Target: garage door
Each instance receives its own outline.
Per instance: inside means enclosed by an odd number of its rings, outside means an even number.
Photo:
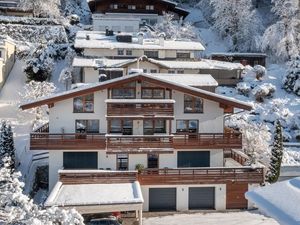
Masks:
[[[177,157],[178,155],[177,161],[178,159],[178,166],[179,168],[190,167],[210,167],[210,152],[208,151],[179,151]]]
[[[189,208],[190,210],[201,209],[215,209],[215,188],[213,187],[190,187],[189,190]]]
[[[149,191],[149,211],[176,211],[176,188],[150,188]]]

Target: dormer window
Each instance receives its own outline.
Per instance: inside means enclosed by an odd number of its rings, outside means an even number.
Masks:
[[[88,94],[90,95],[86,95],[74,98],[73,101],[73,112],[76,113],[93,113],[94,111],[94,94]]]
[[[154,10],[154,5],[146,5],[146,10]]]
[[[128,9],[131,10],[136,10],[136,5],[128,5]]]
[[[111,4],[110,7],[110,9],[118,9],[118,5],[116,4]]]

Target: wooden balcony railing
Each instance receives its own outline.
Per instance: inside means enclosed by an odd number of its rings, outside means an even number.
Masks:
[[[68,149],[72,150],[97,149],[105,149],[106,145],[105,140],[105,135],[101,134],[74,134],[76,133],[68,134],[59,134],[39,133],[31,133],[30,138],[30,150],[64,150]]]
[[[114,104],[108,103],[107,106],[107,116],[127,116],[125,115],[136,116],[140,115],[147,116],[157,116],[161,115],[166,116],[174,116],[174,104],[163,103],[157,104],[152,103],[150,104]]]
[[[59,149],[63,150],[67,149],[74,150],[96,149],[119,150],[155,149],[193,149],[238,148],[242,148],[242,135],[238,133],[210,134],[183,134],[161,135],[115,135],[93,134],[60,134],[38,133],[32,133],[30,137],[31,143],[30,149],[35,150],[52,150]]]
[[[242,165],[246,165],[249,160],[249,157],[244,153],[240,151],[232,149],[225,149],[224,152],[224,158],[231,158]]]
[[[242,134],[240,133],[213,133],[191,134],[182,134],[176,133],[178,134],[174,134],[173,145],[174,143],[174,148],[178,149],[209,148],[207,149],[216,148],[241,148],[242,146]]]
[[[223,168],[208,168],[186,169],[145,169],[138,174],[138,179],[141,185],[153,185],[158,184],[162,185],[185,184],[218,184],[230,182],[262,183],[264,183],[265,174],[264,173],[264,168],[253,168],[249,167],[231,168],[221,167]]]

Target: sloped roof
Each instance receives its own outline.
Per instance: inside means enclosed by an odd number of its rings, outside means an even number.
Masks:
[[[214,93],[196,88],[181,84],[173,81],[168,81],[148,74],[140,73],[136,73],[138,74],[129,75],[99,83],[87,85],[79,88],[64,92],[52,95],[53,96],[43,98],[21,105],[20,108],[24,110],[35,107],[43,105],[50,104],[67,99],[72,98],[105,89],[113,87],[117,85],[121,85],[129,82],[138,81],[144,81],[149,82],[155,84],[159,86],[168,87],[171,89],[175,90],[195,96],[196,96],[213,101],[226,105],[247,110],[251,110],[253,105],[238,100]]]

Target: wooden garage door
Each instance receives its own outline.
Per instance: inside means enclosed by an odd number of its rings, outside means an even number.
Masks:
[[[245,194],[248,190],[248,184],[246,183],[230,183],[226,185],[226,208],[229,209],[244,209],[248,207],[248,202],[246,198],[245,199]]]
[[[213,187],[190,187],[189,190],[189,210],[204,209],[215,209],[215,188]]]
[[[149,191],[149,211],[176,211],[176,188],[150,188]]]

